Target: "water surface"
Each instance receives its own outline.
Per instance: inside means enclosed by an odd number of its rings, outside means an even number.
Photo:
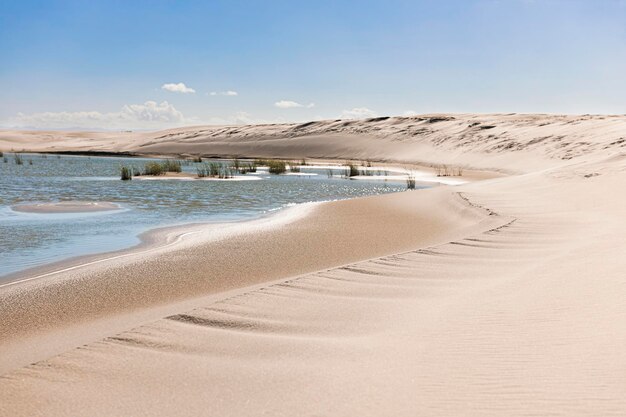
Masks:
[[[253,219],[291,204],[351,198],[406,190],[403,182],[381,181],[351,181],[340,177],[342,170],[334,170],[334,176],[329,178],[327,169],[302,168],[302,172],[317,174],[309,177],[268,175],[267,171],[250,174],[263,178],[258,181],[192,181],[170,180],[146,181],[119,181],[119,169],[121,164],[142,167],[148,158],[132,158],[67,156],[23,154],[24,165],[17,165],[11,154],[6,154],[7,162],[0,162],[0,236],[0,276],[35,266],[72,257],[126,248],[139,243],[138,235],[152,228],[198,222],[217,222]],[[74,200],[116,202],[123,208],[119,211],[56,214],[24,213],[11,210],[15,204],[67,201]],[[195,163],[182,166],[185,172],[196,172]]]

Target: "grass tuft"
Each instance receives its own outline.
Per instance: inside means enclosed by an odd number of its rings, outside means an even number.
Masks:
[[[121,180],[125,181],[132,180],[132,171],[131,167],[121,166],[120,169],[120,174]]]
[[[441,165],[436,166],[436,173],[438,177],[457,176],[462,176],[464,170],[460,167],[451,167],[447,165],[443,164]]]
[[[228,165],[219,163],[204,163],[203,165],[196,168],[198,178],[202,178],[209,177],[215,178],[226,179],[233,178],[236,170],[232,165]]]
[[[251,162],[252,163],[245,163],[241,165],[238,171],[240,173],[246,175],[244,174],[251,173],[256,173],[257,169],[257,167],[255,163]]]
[[[182,166],[181,161],[168,159],[162,162],[163,171],[166,172],[171,172],[178,173],[182,172]]]
[[[349,177],[359,176],[359,171],[357,166],[351,162],[346,162],[347,169],[346,170],[346,176]]]
[[[23,159],[21,155],[19,153],[15,153],[14,156],[15,164],[18,165],[23,165]]]
[[[173,172],[178,173],[182,172],[182,165],[180,161],[172,160],[166,160],[161,162],[153,161],[147,162],[144,166],[143,175],[152,175],[156,176],[163,175],[168,172]]]
[[[161,163],[155,161],[152,161],[145,163],[143,173],[145,175],[152,175],[156,176],[163,175],[165,172]]]
[[[414,190],[416,186],[416,181],[415,177],[412,173],[410,174],[409,174],[406,180],[407,188],[407,189],[412,190]]]
[[[268,162],[268,166],[270,175],[271,174],[282,174],[286,172],[286,164],[284,161],[273,160],[269,161]]]

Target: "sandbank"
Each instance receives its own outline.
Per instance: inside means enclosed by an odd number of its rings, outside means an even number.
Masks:
[[[118,204],[110,202],[86,201],[65,201],[61,202],[34,203],[14,205],[11,209],[19,212],[34,213],[83,213],[104,211],[117,210],[121,208]]]

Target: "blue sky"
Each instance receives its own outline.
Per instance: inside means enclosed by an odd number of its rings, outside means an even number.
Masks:
[[[148,129],[190,124],[209,124],[300,121],[316,119],[435,112],[483,112],[626,113],[626,0],[592,0],[342,1],[64,1],[0,0],[0,127],[47,128]]]

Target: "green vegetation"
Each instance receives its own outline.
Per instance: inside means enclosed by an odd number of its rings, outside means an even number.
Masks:
[[[15,153],[14,156],[15,164],[18,165],[23,165],[23,159],[21,155],[19,153]]]
[[[217,163],[204,163],[203,165],[196,168],[198,177],[201,178],[210,177],[215,178],[226,179],[233,178],[234,174],[237,171],[230,165],[223,164]]]
[[[130,180],[132,180],[132,172],[130,167],[122,166],[120,168],[120,172],[121,180],[125,181]]]
[[[169,159],[162,162],[162,165],[164,172],[173,172],[178,173],[182,172],[182,169],[181,162],[176,160],[169,160]]]
[[[290,172],[300,173],[300,167],[298,164],[298,162],[290,162],[289,165]]]
[[[272,174],[282,174],[286,172],[286,163],[283,161],[273,160],[269,160],[268,163],[269,173]]]
[[[145,175],[154,175],[156,176],[163,175],[165,172],[161,163],[155,161],[152,161],[145,163],[143,173]]]
[[[356,165],[351,162],[346,162],[347,169],[346,170],[346,176],[349,177],[359,176],[359,171]]]
[[[207,169],[206,164],[203,164],[203,166],[197,166],[196,168],[198,177],[201,178],[207,177]]]
[[[143,175],[154,175],[156,176],[163,175],[168,172],[180,173],[182,170],[181,162],[174,160],[166,160],[161,162],[153,161],[147,162],[144,166]]]
[[[253,173],[254,173],[257,171],[257,167],[255,163],[254,162],[250,163],[242,164],[238,171],[238,172],[242,174],[246,174],[250,172]]]

